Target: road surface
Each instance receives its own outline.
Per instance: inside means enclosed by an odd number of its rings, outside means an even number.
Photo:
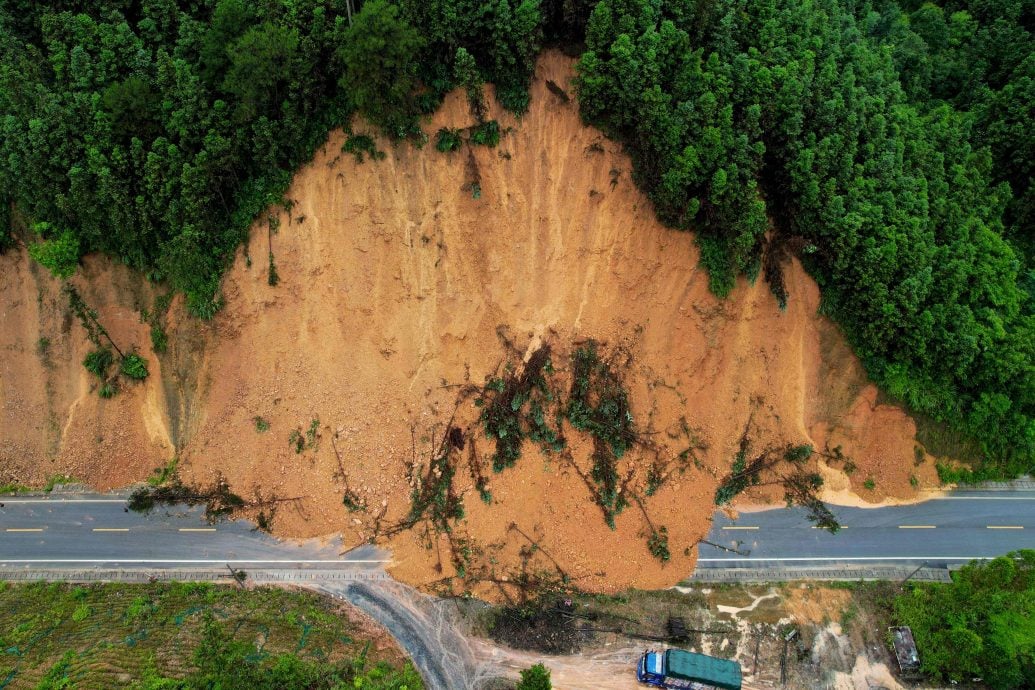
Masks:
[[[329,543],[312,540],[301,542],[280,541],[256,530],[246,522],[221,521],[215,524],[206,523],[200,508],[156,508],[149,516],[127,511],[125,498],[108,495],[77,494],[24,497],[0,497],[0,569],[79,568],[101,566],[110,569],[224,568],[228,564],[237,569],[284,568],[378,570],[387,562],[387,555],[373,548],[360,548],[341,556],[339,542]]]
[[[784,508],[741,513],[735,521],[717,512],[706,543],[700,545],[698,569],[723,568],[810,568],[836,566],[888,566],[944,568],[963,564],[973,559],[991,558],[1022,548],[1035,549],[1035,489],[1020,490],[958,490],[918,504],[880,508],[830,507],[844,528],[836,534],[815,528],[807,521],[804,510]]]

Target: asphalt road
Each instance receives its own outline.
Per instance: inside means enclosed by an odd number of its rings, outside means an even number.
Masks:
[[[942,567],[995,556],[1021,548],[1035,548],[1035,488],[961,491],[913,505],[872,509],[831,506],[844,528],[835,535],[811,526],[801,509],[777,509],[742,513],[735,521],[717,512],[707,542],[700,545],[698,568],[849,565],[926,565]],[[317,541],[289,542],[274,539],[241,522],[206,523],[199,509],[156,509],[150,516],[125,511],[125,499],[108,495],[80,494],[0,498],[0,568],[79,568],[90,567],[158,569],[232,565],[236,568],[381,569],[388,555],[369,546],[340,555],[340,544]]]
[[[961,490],[917,504],[882,508],[855,508],[830,506],[844,528],[836,534],[812,527],[803,510],[782,508],[755,512],[741,512],[737,520],[731,520],[721,513],[716,514],[707,542],[700,545],[698,568],[749,568],[895,565],[910,566],[950,567],[976,559],[992,558],[1022,548],[1035,549],[1035,490]]]
[[[362,547],[340,556],[340,544],[316,541],[290,542],[277,540],[255,530],[248,523],[227,521],[210,524],[205,521],[200,508],[155,509],[150,515],[126,512],[124,498],[101,495],[78,494],[73,496],[0,497],[0,569],[23,568],[75,568],[94,567],[136,569],[152,569],[224,566],[228,564],[236,568],[380,569],[387,560],[384,553],[372,547]]]

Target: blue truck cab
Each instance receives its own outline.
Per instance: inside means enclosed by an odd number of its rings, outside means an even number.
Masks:
[[[696,690],[714,689],[725,690],[742,690],[742,675],[740,665],[736,662],[677,649],[670,649],[665,651],[649,650],[644,652],[639,661],[637,668],[637,680],[648,685],[661,688]]]

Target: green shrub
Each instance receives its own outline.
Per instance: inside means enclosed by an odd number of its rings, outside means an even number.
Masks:
[[[527,669],[521,671],[521,677],[520,681],[516,687],[516,690],[551,690],[552,684],[550,677],[550,672],[541,662]]]
[[[266,432],[270,429],[270,425],[268,421],[264,418],[260,416],[255,416],[253,419],[255,426],[257,432],[262,433]]]
[[[364,134],[357,135],[350,135],[342,146],[342,151],[353,154],[357,163],[362,163],[364,160],[364,153],[368,154],[371,160],[383,160],[387,154],[377,149],[375,141],[371,136]]]
[[[168,337],[166,332],[160,324],[156,323],[151,325],[150,331],[150,335],[153,351],[158,354],[166,353],[168,346]]]
[[[57,485],[62,484],[74,483],[76,481],[73,476],[64,474],[56,474],[49,476],[43,488],[44,491],[48,493],[52,492]]]
[[[80,250],[79,240],[70,230],[54,231],[48,223],[37,223],[34,227],[35,232],[42,237],[52,235],[54,236],[29,245],[28,250],[31,257],[51,272],[55,277],[65,279],[73,275],[78,265]]]
[[[499,144],[500,138],[500,128],[497,120],[491,120],[475,125],[470,128],[470,140],[472,144],[482,145],[490,148],[494,148]]]
[[[114,356],[110,348],[106,347],[100,347],[88,353],[83,362],[83,366],[90,372],[102,379],[106,378],[108,371],[114,362]]]
[[[463,142],[461,135],[461,131],[458,129],[442,127],[437,131],[436,148],[439,152],[447,153],[459,150]]]
[[[130,353],[122,358],[120,370],[123,375],[135,380],[142,380],[147,378],[149,374],[146,362],[138,353]]]

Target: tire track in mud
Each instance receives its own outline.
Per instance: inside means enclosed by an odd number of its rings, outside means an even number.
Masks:
[[[411,588],[396,582],[384,581],[380,582],[321,583],[311,585],[312,589],[343,599],[361,610],[387,629],[412,660],[429,690],[472,690],[476,688],[480,675],[467,641],[455,628],[442,608],[446,602],[423,596]]]

